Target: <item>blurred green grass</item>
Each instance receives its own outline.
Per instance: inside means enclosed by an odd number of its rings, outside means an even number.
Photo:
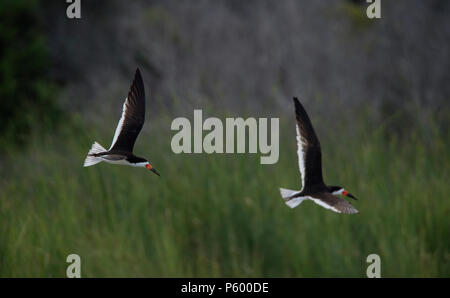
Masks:
[[[82,277],[365,277],[367,255],[375,253],[381,256],[381,272],[383,277],[423,277],[450,276],[449,204],[449,135],[447,130],[437,129],[427,132],[413,131],[403,138],[387,137],[383,125],[375,129],[362,124],[347,135],[344,127],[324,135],[320,134],[323,151],[325,181],[332,185],[341,185],[361,199],[352,203],[361,213],[354,216],[340,215],[320,207],[309,201],[292,210],[285,206],[279,194],[279,187],[300,189],[293,122],[281,120],[280,159],[276,165],[259,165],[259,155],[189,154],[174,155],[170,148],[170,119],[162,119],[144,130],[136,145],[135,154],[149,158],[161,174],[161,178],[143,169],[103,164],[83,169],[82,163],[91,144],[95,139],[108,148],[112,131],[108,128],[89,129],[83,124],[67,127],[49,137],[35,136],[25,152],[7,151],[0,172],[0,277],[65,277],[67,255],[75,253],[81,256]]]

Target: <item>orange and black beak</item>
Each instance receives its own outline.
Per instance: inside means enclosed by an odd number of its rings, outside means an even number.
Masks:
[[[157,175],[160,176],[160,174],[155,170],[157,169],[153,168],[150,170]]]
[[[350,193],[344,190],[342,193],[343,196],[346,196],[351,198],[355,200],[359,200],[357,198]]]
[[[357,198],[351,194],[349,193],[348,192],[347,196],[355,200],[358,200],[358,198]]]
[[[149,163],[148,165],[147,163],[146,168],[154,173],[159,176],[161,175],[155,170],[157,169],[153,168]]]

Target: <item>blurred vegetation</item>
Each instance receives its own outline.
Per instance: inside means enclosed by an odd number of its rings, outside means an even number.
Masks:
[[[296,95],[308,99],[319,94],[325,99],[320,106],[323,111],[358,112],[357,106],[367,105],[373,110],[368,121],[382,119],[409,105],[419,106],[432,113],[440,110],[447,103],[450,92],[450,57],[450,2],[443,0],[426,1],[418,0],[400,0],[383,2],[381,19],[368,19],[366,15],[367,1],[361,0],[316,1],[300,0],[273,1],[269,0],[251,1],[222,0],[214,1],[198,1],[138,0],[132,5],[123,5],[120,0],[108,1],[83,1],[83,16],[81,20],[68,20],[64,14],[66,3],[59,1],[46,2],[45,18],[48,39],[52,53],[52,60],[57,66],[51,72],[61,81],[71,81],[60,101],[86,114],[92,112],[95,118],[105,110],[104,94],[119,89],[120,84],[128,85],[130,75],[136,66],[140,66],[146,83],[151,91],[154,110],[165,109],[174,110],[167,98],[174,96],[184,99],[177,112],[181,112],[194,105],[202,106],[212,101],[221,110],[241,111],[247,107],[265,112],[265,104],[271,102],[276,111],[286,112],[285,99]],[[405,109],[404,114],[416,115]],[[114,98],[123,97],[118,91]]]
[[[8,143],[23,144],[26,140],[31,130],[38,128],[42,131],[46,131],[52,128],[60,120],[61,112],[58,108],[55,98],[56,87],[48,77],[48,71],[50,66],[49,53],[39,17],[40,13],[41,1],[15,0],[5,0],[0,2],[0,96],[1,100],[0,109],[0,118],[2,122],[2,128],[0,132],[0,144]]]
[[[0,277],[65,277],[66,256],[73,253],[81,255],[82,277],[361,277],[365,277],[367,254],[380,254],[382,277],[444,277],[450,275],[450,201],[446,198],[449,191],[449,131],[436,129],[431,135],[424,135],[419,128],[405,138],[386,137],[386,126],[380,123],[369,127],[363,117],[354,120],[358,130],[352,135],[347,134],[349,125],[337,124],[332,131],[321,135],[325,180],[331,184],[343,185],[361,200],[352,202],[361,213],[353,216],[337,214],[320,207],[309,201],[292,210],[285,206],[279,194],[278,187],[300,189],[293,120],[281,119],[280,162],[274,165],[259,165],[259,155],[173,154],[170,148],[170,119],[152,120],[152,130],[144,130],[136,147],[136,153],[148,157],[161,174],[161,178],[143,169],[102,164],[87,168],[81,166],[88,148],[94,139],[107,147],[112,127],[90,128],[81,123],[78,128],[68,128],[54,136],[32,138],[30,150],[24,154],[10,152],[11,160],[0,172]]]

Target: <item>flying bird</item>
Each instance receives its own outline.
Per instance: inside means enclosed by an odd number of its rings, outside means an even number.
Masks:
[[[113,164],[127,165],[137,167],[143,167],[160,176],[156,170],[147,159],[133,155],[133,148],[136,140],[143,126],[145,119],[145,91],[142,77],[138,68],[136,68],[135,76],[123,106],[122,114],[115,132],[111,146],[108,150],[104,149],[99,143],[94,142],[84,162],[84,167],[91,166],[103,161]]]
[[[322,175],[321,152],[320,143],[316,135],[311,122],[305,110],[297,98],[294,98],[296,117],[296,124],[298,152],[298,159],[302,182],[302,189],[298,191],[280,188],[281,195],[287,205],[291,208],[295,208],[305,200],[310,200],[323,207],[339,213],[345,213],[350,214],[358,212],[352,205],[338,195],[346,196],[356,200],[358,199],[340,186],[331,186],[325,185]]]

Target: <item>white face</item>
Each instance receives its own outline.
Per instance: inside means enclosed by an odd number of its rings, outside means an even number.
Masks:
[[[139,167],[145,167],[143,168],[149,167],[146,165],[151,165],[147,162],[141,162],[134,164],[134,166]]]
[[[335,195],[342,195],[342,194],[345,190],[342,188],[338,190],[333,192],[332,194]]]

